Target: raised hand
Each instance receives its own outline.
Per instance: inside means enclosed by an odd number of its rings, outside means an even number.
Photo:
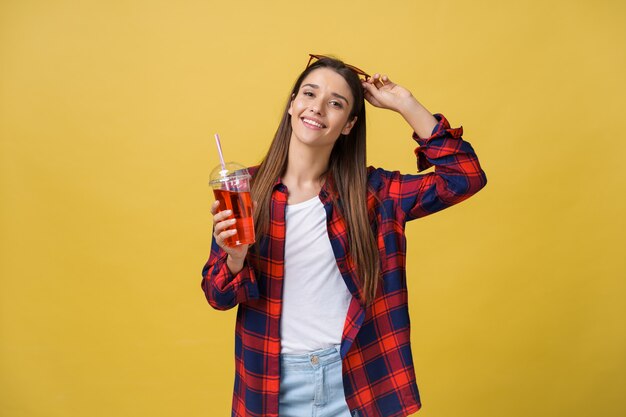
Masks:
[[[366,100],[375,107],[392,110],[400,113],[418,135],[420,138],[428,138],[436,125],[437,121],[429,111],[413,96],[409,90],[393,82],[385,75],[377,74],[362,83]]]
[[[362,81],[365,94],[365,99],[371,104],[376,107],[393,110],[399,112],[403,105],[413,97],[410,91],[390,80],[386,75],[382,75],[377,73],[366,81]]]

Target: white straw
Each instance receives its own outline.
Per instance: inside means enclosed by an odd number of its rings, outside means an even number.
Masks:
[[[215,138],[219,155],[221,166],[223,171],[225,171],[226,170],[225,165],[225,163],[222,151],[219,135],[216,133],[214,134]]]

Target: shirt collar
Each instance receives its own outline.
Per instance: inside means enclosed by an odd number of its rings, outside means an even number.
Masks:
[[[332,172],[329,171],[326,176],[326,177],[319,194],[321,201],[324,203],[338,198],[338,194],[336,186],[336,182]],[[287,191],[287,187],[282,183],[282,177],[278,176],[273,186],[273,189],[284,193]]]

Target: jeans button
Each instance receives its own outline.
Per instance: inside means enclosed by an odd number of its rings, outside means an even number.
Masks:
[[[319,363],[319,359],[318,356],[312,356],[311,358],[311,362],[313,365],[317,365]]]

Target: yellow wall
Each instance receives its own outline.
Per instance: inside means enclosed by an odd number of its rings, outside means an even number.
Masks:
[[[67,1],[4,0],[0,5],[0,413],[1,417],[228,416],[233,378],[233,335],[235,312],[215,312],[206,303],[200,288],[200,271],[208,255],[210,236],[208,173],[218,162],[211,133],[220,132],[226,157],[249,165],[258,162],[270,142],[290,86],[311,53],[332,53],[366,70],[385,72],[406,87],[432,112],[443,112],[475,147],[490,183],[471,200],[409,225],[408,270],[416,372],[424,404],[421,417],[626,416],[625,235],[624,139],[626,6],[619,1],[390,1],[375,3],[360,1]],[[368,107],[369,155],[371,164],[407,172],[415,170],[410,133],[400,116]]]

